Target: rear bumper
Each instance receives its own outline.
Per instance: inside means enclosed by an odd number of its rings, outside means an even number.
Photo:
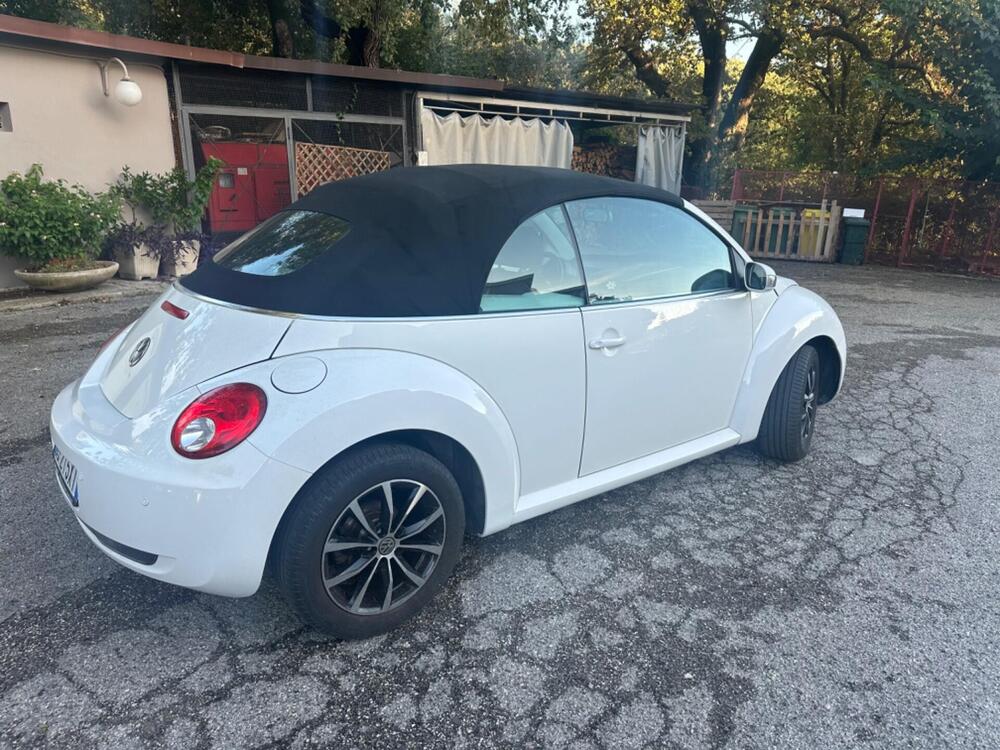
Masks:
[[[64,482],[55,480],[86,536],[107,555],[124,566],[149,577],[201,591],[228,596],[247,596],[258,590],[271,540],[285,508],[309,474],[267,457],[246,441],[226,454],[203,460],[190,460],[175,454],[168,441],[173,418],[198,392],[193,388],[166,400],[158,409],[131,421],[113,408],[96,383],[88,383],[88,376],[61,391],[52,408],[50,424],[52,442],[76,468],[78,505],[74,506]]]

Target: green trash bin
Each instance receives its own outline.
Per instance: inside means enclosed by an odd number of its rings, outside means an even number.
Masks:
[[[863,263],[870,224],[869,219],[856,217],[843,217],[842,222],[841,243],[838,260],[844,264],[859,265]]]
[[[755,205],[737,204],[734,209],[731,234],[738,242],[743,243],[747,223],[750,219],[751,215],[755,215],[758,209]],[[749,246],[753,247],[756,240],[756,226],[751,226],[750,236],[748,239]]]

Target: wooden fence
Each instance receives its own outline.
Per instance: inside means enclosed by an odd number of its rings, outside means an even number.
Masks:
[[[694,200],[693,203],[695,205],[728,232],[732,228],[735,205],[735,201],[727,200]]]
[[[907,267],[1000,276],[1000,182],[976,182],[900,175],[862,176],[840,173],[803,173],[738,170],[734,174],[730,198],[737,204],[774,205],[818,205],[822,199],[836,199],[840,205],[864,210],[870,222],[865,250],[865,261]]]
[[[824,199],[819,208],[794,208],[785,206],[757,207],[747,210],[737,210],[733,220],[732,234],[751,256],[763,258],[792,259],[819,262],[834,262],[836,258],[836,242],[843,210],[836,201],[828,202]]]
[[[764,258],[795,259],[825,262],[833,262],[836,258],[836,242],[843,211],[837,202],[822,201],[819,207],[738,205],[735,201],[715,200],[694,200],[694,204],[726,230],[730,232],[749,254]]]

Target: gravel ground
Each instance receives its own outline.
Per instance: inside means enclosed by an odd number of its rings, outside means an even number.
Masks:
[[[821,410],[813,454],[793,467],[762,460],[750,447],[741,447],[559,511],[486,539],[469,540],[453,581],[436,603],[400,631],[362,643],[328,642],[300,626],[268,583],[253,598],[229,601],[163,585],[119,568],[87,543],[55,487],[48,446],[47,412],[57,391],[86,367],[102,340],[141,311],[142,298],[6,313],[0,316],[0,722],[0,747],[612,747],[1000,747],[1000,672],[997,535],[1000,518],[1000,283],[902,271],[785,264],[779,270],[827,297],[844,319],[851,350],[844,392]]]

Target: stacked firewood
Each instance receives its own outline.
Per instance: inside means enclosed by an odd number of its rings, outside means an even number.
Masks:
[[[603,144],[583,147],[575,146],[573,150],[572,166],[573,170],[588,173],[614,177],[633,181],[635,175],[634,171],[636,155],[635,147]]]

